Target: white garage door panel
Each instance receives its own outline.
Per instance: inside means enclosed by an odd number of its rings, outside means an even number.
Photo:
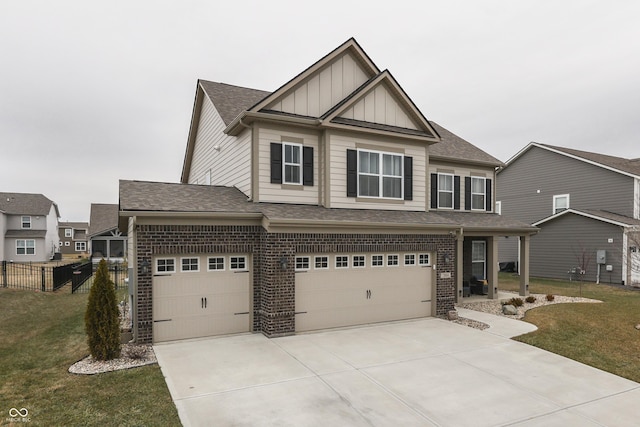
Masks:
[[[428,266],[368,267],[362,268],[312,270],[296,273],[296,331],[302,331],[403,319],[431,316],[432,268]]]
[[[217,271],[213,272],[177,272],[171,275],[153,276],[153,326],[154,342],[191,338],[250,331],[250,276],[248,272]]]

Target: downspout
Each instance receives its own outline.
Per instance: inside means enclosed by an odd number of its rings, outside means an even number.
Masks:
[[[255,163],[255,159],[253,153],[254,148],[253,145],[253,134],[251,134],[250,143],[251,144],[250,149],[250,165],[251,177],[250,182],[251,180],[251,196],[248,201],[254,201],[254,185],[255,185],[254,181],[253,174]],[[239,125],[246,129],[252,129],[252,126],[243,123],[243,119],[241,116],[238,123]]]

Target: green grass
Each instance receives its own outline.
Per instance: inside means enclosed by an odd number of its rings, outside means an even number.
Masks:
[[[0,425],[9,424],[8,413],[10,408],[26,408],[29,412],[30,425],[59,426],[107,426],[180,425],[178,415],[159,367],[155,365],[127,370],[88,376],[67,373],[68,367],[88,354],[84,324],[84,315],[88,294],[45,293],[7,289],[0,289]]]
[[[635,325],[640,323],[640,291],[636,291],[591,283],[584,283],[580,291],[580,282],[531,278],[529,289],[531,293],[578,296],[600,300],[602,304],[581,303],[559,304],[542,307],[527,311],[524,320],[537,325],[539,330],[514,339],[533,345],[640,383],[640,331],[635,329]],[[500,273],[500,289],[519,291],[519,277]]]

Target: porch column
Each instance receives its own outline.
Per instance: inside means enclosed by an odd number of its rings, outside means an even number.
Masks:
[[[487,272],[488,294],[488,299],[497,299],[498,297],[498,238],[490,235],[487,239],[487,267],[486,265]]]
[[[456,302],[461,302],[463,297],[463,270],[464,252],[463,248],[464,238],[461,233],[457,235],[456,244],[456,252],[455,250],[456,264],[455,270],[456,278]]]
[[[529,272],[530,250],[530,235],[524,235],[520,237],[520,262],[519,266],[520,270],[520,289],[519,296],[529,296]]]

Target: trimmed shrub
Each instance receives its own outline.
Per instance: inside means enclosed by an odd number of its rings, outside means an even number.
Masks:
[[[518,298],[514,297],[509,300],[507,304],[512,305],[517,308],[518,307],[520,307],[524,305],[524,301],[520,298]]]
[[[549,294],[546,295],[546,300],[550,302],[553,301],[554,301],[555,297],[553,296],[555,295]]]
[[[110,278],[106,261],[102,259],[99,263],[90,292],[85,317],[85,330],[87,334],[89,350],[93,358],[97,360],[110,360],[119,357],[121,352],[119,312],[114,285]]]
[[[530,295],[531,296],[529,296],[524,300],[528,303],[533,303],[537,300],[536,299],[535,297]]]

